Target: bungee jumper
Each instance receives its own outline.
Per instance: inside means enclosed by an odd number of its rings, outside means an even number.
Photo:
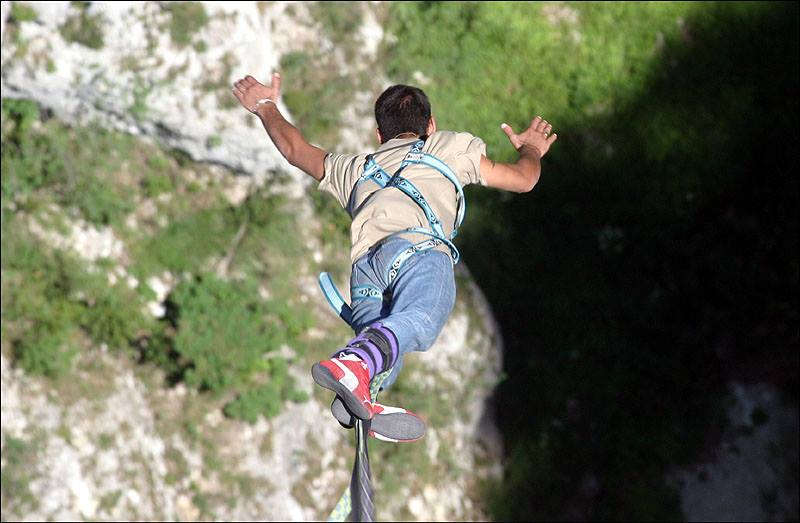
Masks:
[[[453,267],[461,258],[453,241],[467,211],[463,185],[476,184],[518,193],[531,191],[541,176],[541,161],[557,138],[551,124],[537,115],[519,135],[505,122],[500,127],[520,155],[516,163],[502,163],[487,159],[485,142],[469,133],[438,130],[427,95],[419,88],[396,84],[382,92],[374,105],[379,148],[371,154],[333,154],[307,142],[299,130],[283,117],[277,106],[281,83],[280,74],[273,73],[269,86],[248,75],[234,83],[233,93],[245,109],[257,115],[273,143],[290,164],[299,168],[319,182],[319,189],[332,194],[351,217],[351,305],[347,305],[327,274],[320,275],[320,284],[332,308],[352,327],[356,336],[326,359],[313,365],[311,375],[317,384],[335,393],[330,412],[345,427],[357,427],[357,457],[353,475],[370,475],[364,433],[385,441],[401,442],[416,441],[425,434],[425,424],[419,416],[409,410],[377,403],[377,394],[396,382],[406,354],[431,348],[455,305],[456,286]],[[371,519],[370,509],[360,515],[360,519]],[[362,493],[371,498],[371,491]]]

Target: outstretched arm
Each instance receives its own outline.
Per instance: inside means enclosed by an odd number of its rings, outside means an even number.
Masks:
[[[286,120],[278,110],[277,103],[280,92],[281,76],[277,73],[273,73],[271,84],[267,86],[258,82],[254,77],[248,75],[234,83],[233,93],[244,108],[258,116],[269,136],[279,151],[287,160],[290,164],[301,169],[317,180],[322,180],[324,173],[324,160],[327,152],[307,142],[299,130]]]
[[[519,134],[515,134],[510,126],[504,123],[500,126],[519,153],[519,160],[514,164],[498,163],[482,155],[480,165],[481,175],[488,186],[509,191],[521,193],[530,191],[538,182],[541,171],[541,159],[548,151],[550,147],[557,139],[557,134],[552,133],[552,125],[538,116],[533,119],[529,128]]]

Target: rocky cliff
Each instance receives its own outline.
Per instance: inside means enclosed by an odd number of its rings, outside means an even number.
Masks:
[[[51,3],[2,2],[2,99],[34,100],[45,122],[33,124],[38,133],[55,124],[69,130],[99,129],[135,152],[103,175],[129,189],[118,219],[96,219],[85,208],[49,194],[46,184],[20,196],[4,194],[3,220],[41,249],[76,260],[81,270],[106,279],[109,289],[125,289],[145,296],[147,321],[163,321],[176,301],[175,288],[204,272],[224,282],[253,276],[262,300],[285,300],[308,316],[302,333],[269,347],[268,362],[285,361],[289,378],[300,395],[248,421],[222,410],[234,397],[229,390],[214,394],[190,381],[174,378],[154,360],[74,331],[67,368],[50,376],[28,372],[21,364],[16,337],[25,321],[9,319],[16,302],[3,300],[2,385],[2,520],[309,520],[325,518],[349,480],[353,437],[333,420],[327,408],[331,398],[313,385],[308,368],[349,335],[328,309],[314,282],[319,269],[332,270],[341,286],[347,275],[347,244],[315,215],[314,188],[277,153],[254,118],[233,103],[229,84],[246,73],[264,77],[293,57],[322,56],[344,76],[360,76],[376,62],[382,38],[380,5],[351,4],[357,26],[348,28],[345,42],[327,28],[326,13],[308,3],[137,3],[133,2]],[[428,433],[421,442],[403,447],[375,442],[371,445],[378,513],[380,519],[453,520],[486,519],[482,493],[484,481],[499,478],[501,450],[488,401],[501,371],[501,342],[486,304],[463,265],[459,270],[459,299],[454,313],[431,351],[409,358],[401,381],[382,400],[403,402],[428,418]],[[280,212],[290,213],[267,240],[251,237],[257,218],[221,230],[221,246],[187,268],[160,258],[145,269],[142,259],[156,250],[153,237],[173,232],[191,212],[252,213],[253,194],[265,201],[281,197]],[[346,93],[336,124],[334,141],[345,151],[369,148],[371,99],[386,79],[374,73]],[[15,297],[25,273],[5,268],[20,253],[4,245],[3,294]],[[84,140],[89,152],[77,149],[64,156],[78,162],[118,155],[115,149]],[[256,273],[245,263],[231,262],[251,241]],[[156,163],[169,174],[153,178],[146,174]],[[296,236],[294,247],[283,249],[279,237]],[[83,299],[82,310],[91,311],[95,302]],[[59,187],[61,173],[54,173],[51,187]],[[277,313],[285,324],[292,315]],[[153,180],[166,180],[161,190]]]

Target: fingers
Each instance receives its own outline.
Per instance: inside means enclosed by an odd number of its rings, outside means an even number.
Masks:
[[[531,123],[531,129],[536,132],[547,134],[547,128],[549,125],[551,130],[552,128],[549,123],[540,116],[536,116]]]
[[[280,92],[281,80],[281,76],[278,72],[273,72],[272,77],[271,85],[277,94],[278,93]]]
[[[552,143],[556,139],[551,137],[557,136],[553,133],[552,134],[553,126],[548,121],[544,119],[540,116],[536,116],[531,122],[529,130],[533,132],[540,133],[548,140],[548,143]]]
[[[248,75],[244,78],[240,79],[234,83],[234,88],[238,90],[243,93],[247,91],[251,87],[259,83],[254,77]]]
[[[506,123],[501,123],[501,128],[506,135],[511,139],[514,135],[514,133],[512,127]]]

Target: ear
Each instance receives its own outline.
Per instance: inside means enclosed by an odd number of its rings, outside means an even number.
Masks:
[[[432,115],[430,119],[427,127],[426,134],[429,136],[436,132],[436,128],[437,128],[435,119],[433,115]]]
[[[377,127],[375,130],[376,134],[379,144],[383,144],[383,139],[379,129]]]

